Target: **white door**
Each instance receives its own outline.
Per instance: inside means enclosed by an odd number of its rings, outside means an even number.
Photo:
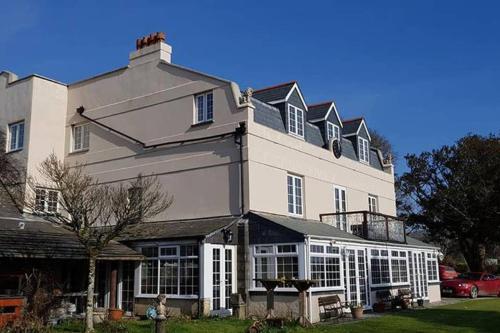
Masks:
[[[230,301],[230,296],[235,290],[235,283],[236,279],[235,264],[236,247],[221,246],[215,245],[212,249],[212,303],[211,315],[223,315],[225,314],[230,315],[232,312]]]
[[[344,265],[344,272],[345,294],[346,301],[352,304],[361,304],[365,307],[370,307],[369,284],[367,270],[367,258],[365,249],[355,248],[345,248]]]
[[[425,253],[421,252],[410,252],[409,259],[410,280],[411,284],[411,290],[413,294],[416,299],[420,298],[424,298],[428,297],[427,274],[425,264]]]

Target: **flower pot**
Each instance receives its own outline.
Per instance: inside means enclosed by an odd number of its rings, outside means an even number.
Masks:
[[[377,313],[383,313],[385,310],[385,304],[382,302],[378,302],[380,303],[375,303],[373,306],[373,311]]]
[[[123,315],[123,310],[119,309],[109,309],[109,320],[113,321],[117,321],[122,319]]]
[[[418,306],[422,307],[424,304],[424,300],[422,299],[418,299],[417,302]]]
[[[354,307],[352,308],[351,309],[351,313],[353,318],[356,319],[361,319],[363,316],[363,308],[361,307]]]

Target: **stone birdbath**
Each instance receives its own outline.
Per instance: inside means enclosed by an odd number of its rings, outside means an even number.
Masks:
[[[306,318],[306,293],[311,287],[317,283],[317,281],[311,280],[299,280],[293,279],[289,282],[298,290],[299,294],[299,322],[301,326],[305,327],[312,326],[311,322]]]
[[[275,318],[274,311],[274,291],[278,285],[282,285],[285,281],[284,279],[255,279],[255,281],[259,282],[263,285],[266,290],[267,296],[267,314],[266,319],[268,319]]]

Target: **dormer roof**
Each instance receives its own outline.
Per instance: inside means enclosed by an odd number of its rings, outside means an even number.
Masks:
[[[371,142],[371,137],[370,135],[367,127],[364,118],[360,117],[356,118],[342,121],[343,125],[343,136],[346,137],[354,135],[359,135],[361,128],[362,130],[363,126],[368,136],[368,138]]]
[[[307,111],[307,105],[304,98],[302,93],[296,81],[291,81],[289,82],[283,83],[265,88],[259,89],[253,91],[253,97],[263,102],[274,105],[275,104],[282,103],[288,100],[292,93],[296,90],[301,100]]]
[[[341,127],[343,127],[342,121],[338,113],[335,103],[332,101],[327,101],[325,102],[319,103],[311,105],[308,105],[308,113],[307,118],[309,122],[315,123],[321,121],[325,121],[333,110],[336,116]]]

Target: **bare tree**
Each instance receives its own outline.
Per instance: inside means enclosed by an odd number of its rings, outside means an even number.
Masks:
[[[70,165],[60,161],[53,153],[41,164],[39,171],[47,186],[53,187],[59,192],[58,199],[59,208],[56,214],[41,214],[45,219],[58,223],[75,233],[81,243],[85,248],[89,257],[86,315],[86,332],[93,332],[93,307],[96,261],[99,255],[110,242],[120,236],[127,226],[145,221],[165,211],[173,202],[172,197],[163,191],[157,178],[153,176],[146,177],[139,175],[133,180],[127,183],[109,184],[102,184],[95,178],[85,173],[85,167],[81,164]],[[24,197],[25,206],[36,214],[38,209],[36,201],[36,188],[33,184],[42,184],[38,181],[29,181],[28,192]]]

